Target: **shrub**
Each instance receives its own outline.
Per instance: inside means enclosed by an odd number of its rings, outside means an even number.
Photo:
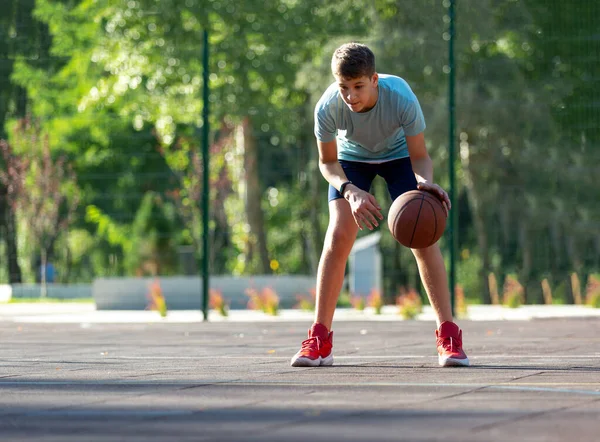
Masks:
[[[216,310],[220,315],[224,317],[228,316],[229,304],[227,303],[220,290],[210,289],[209,292],[209,300],[210,308]]]
[[[596,308],[600,308],[600,275],[596,274],[589,275],[586,290],[586,305]]]
[[[310,296],[302,295],[297,295],[296,298],[298,301],[294,308],[298,308],[304,311],[314,311],[316,306],[316,289],[310,289]]]
[[[252,288],[247,289],[246,293],[250,298],[248,304],[248,308],[254,310],[260,310],[267,314],[275,316],[279,311],[279,297],[275,291],[271,288],[265,287],[260,292]]]
[[[465,317],[467,314],[467,303],[464,292],[463,288],[460,284],[456,284],[455,289],[455,308],[457,316],[461,317]]]
[[[503,305],[510,308],[517,308],[521,306],[524,302],[524,289],[517,279],[515,275],[507,275],[505,279],[503,290]]]
[[[399,314],[405,319],[413,319],[422,312],[422,304],[421,297],[414,288],[401,288],[397,297],[396,298],[396,304],[399,309]]]
[[[166,301],[162,292],[159,280],[155,280],[150,286],[150,290],[147,296],[149,303],[147,308],[150,310],[154,310],[158,312],[161,317],[166,317],[168,312]]]
[[[372,307],[377,315],[381,314],[381,312],[383,305],[383,299],[380,291],[376,289],[372,289],[367,299],[367,303],[369,307]]]
[[[357,295],[351,295],[350,300],[351,304],[353,308],[359,311],[364,311],[366,304],[365,299],[363,296]]]

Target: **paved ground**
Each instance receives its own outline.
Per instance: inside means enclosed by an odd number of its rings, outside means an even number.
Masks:
[[[0,440],[5,441],[311,441],[383,441],[400,440],[433,441],[594,441],[600,438],[600,320],[594,318],[494,322],[462,321],[466,346],[473,368],[437,368],[432,323],[426,321],[338,322],[335,328],[335,366],[327,368],[291,368],[288,363],[308,328],[307,322],[266,322],[130,324],[47,324],[0,322]]]

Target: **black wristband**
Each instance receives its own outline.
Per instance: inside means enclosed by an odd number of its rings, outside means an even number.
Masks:
[[[343,183],[342,184],[340,187],[339,192],[344,198],[344,191],[347,185],[352,183],[351,181],[347,181]]]

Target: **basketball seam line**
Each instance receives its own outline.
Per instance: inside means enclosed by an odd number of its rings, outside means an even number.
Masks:
[[[409,243],[412,249],[412,245],[415,233],[417,228],[420,215],[422,209],[423,203],[425,199],[422,195],[421,198],[421,205],[420,205],[418,214],[414,225],[410,243]]]
[[[397,212],[395,218],[394,216],[394,221],[393,225],[395,226],[397,222],[399,217],[401,216],[403,211],[412,201],[422,199],[422,197],[420,194],[419,196],[412,198],[399,208]]]
[[[448,218],[448,213],[444,205],[440,199],[435,196],[430,194],[425,194],[430,198],[426,198],[431,205],[434,216],[436,233],[437,233],[437,214],[434,208],[433,207],[433,203],[430,201],[432,200],[441,207],[442,210],[446,218]],[[434,243],[430,244],[433,245]]]
[[[435,209],[430,201],[427,201],[428,204],[430,204],[434,218],[434,230],[433,234],[432,241],[430,241],[429,246],[433,245],[434,244],[433,240],[436,236],[437,230],[437,217]]]
[[[404,208],[413,201],[418,200],[423,198],[421,196],[417,196],[419,197],[412,198],[409,200],[403,205],[398,209],[398,213],[401,213]],[[397,214],[396,219],[398,216]]]

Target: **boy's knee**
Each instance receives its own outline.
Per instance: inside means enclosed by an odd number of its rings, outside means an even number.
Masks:
[[[338,228],[334,228],[327,236],[325,247],[331,250],[347,250],[351,248],[355,240],[356,235],[354,232],[350,232],[346,229]]]

